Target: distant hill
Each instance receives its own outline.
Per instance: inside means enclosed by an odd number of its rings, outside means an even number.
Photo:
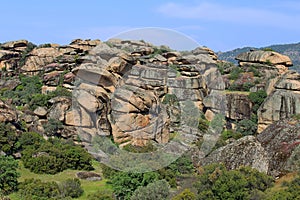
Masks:
[[[294,65],[292,68],[298,70],[296,71],[300,71],[300,43],[297,43],[293,44],[287,44],[273,45],[259,48],[251,47],[238,48],[230,51],[224,52],[218,52],[217,54],[220,60],[225,60],[230,62],[237,63],[237,62],[235,59],[236,56],[241,53],[249,51],[251,49],[261,49],[270,48],[274,50],[275,51],[288,56],[290,57]]]

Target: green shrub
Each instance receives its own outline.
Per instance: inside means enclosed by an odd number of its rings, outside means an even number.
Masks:
[[[76,198],[80,197],[83,193],[84,192],[82,188],[81,189],[81,184],[79,179],[75,178],[73,179],[68,179],[60,183],[59,186],[61,196],[65,197],[69,197]]]
[[[167,181],[165,180],[159,180],[152,183],[150,183],[146,186],[142,187],[138,187],[133,193],[131,198],[129,199],[134,200],[166,200],[169,194],[169,185]]]
[[[249,167],[241,167],[235,170],[227,170],[224,165],[216,164],[212,164],[204,167],[203,172],[200,176],[197,184],[196,184],[198,192],[197,199],[203,200],[210,199],[250,199],[252,191],[256,190],[263,191],[272,186],[274,181],[272,177],[268,176],[267,175]]]
[[[18,137],[17,136],[16,131],[12,129],[11,124],[0,123],[0,151],[2,151],[7,155],[11,155],[17,151],[19,147]]]
[[[63,128],[63,123],[60,121],[59,120],[50,118],[47,123],[43,126],[45,131],[45,134],[48,136],[58,136],[57,133],[57,131]]]
[[[235,69],[234,67],[230,73],[229,78],[231,80],[236,80],[240,77],[238,76],[244,71],[239,67],[235,67]]]
[[[248,135],[254,135],[256,132],[257,128],[257,124],[251,120],[245,119],[242,120],[237,123],[237,126],[236,131],[240,133],[245,136]]]
[[[26,179],[25,181],[20,183],[19,188],[19,192],[18,192],[22,200],[38,200],[61,199],[60,196],[59,185],[55,182],[54,181],[48,182],[43,182],[39,179]]]
[[[0,195],[1,193],[5,195],[6,195],[16,190],[18,185],[18,180],[17,180],[20,175],[19,174],[17,171],[18,166],[18,162],[11,157],[7,157],[3,156],[0,155]]]
[[[249,96],[248,97],[250,100],[254,105],[252,109],[254,113],[255,112],[256,113],[258,109],[265,99],[266,99],[267,95],[266,91],[262,90],[258,90],[257,92],[250,92]]]
[[[92,170],[93,168],[91,162],[93,157],[84,149],[82,147],[67,143],[62,140],[54,139],[50,139],[47,141],[41,140],[40,144],[35,144],[35,146],[23,146],[24,150],[22,152],[22,159],[24,166],[34,173],[40,173],[55,174],[62,171],[66,169],[83,170]]]
[[[155,172],[140,173],[122,172],[117,172],[113,177],[111,181],[111,182],[115,196],[116,194],[117,199],[122,199],[129,200],[133,193],[138,187],[142,186],[146,186],[150,183],[155,182],[153,181],[158,180],[158,176],[160,176]]]
[[[196,195],[188,189],[183,190],[180,194],[179,194],[172,198],[172,200],[196,200]]]
[[[87,199],[90,200],[113,200],[115,199],[111,191],[105,190],[100,190],[95,193],[91,194],[88,195]]]

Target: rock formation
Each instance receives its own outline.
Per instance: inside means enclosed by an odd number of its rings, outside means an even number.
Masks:
[[[296,151],[296,147],[300,144],[300,131],[299,127],[300,125],[299,120],[291,118],[276,122],[263,131],[256,139],[254,136],[246,136],[214,151],[209,155],[199,161],[199,165],[204,165],[221,162],[229,169],[235,169],[242,165],[243,166],[250,166],[262,172],[264,172],[275,177],[283,175],[292,169],[296,169],[300,166],[296,156],[300,156],[299,151]]]
[[[276,121],[282,120],[296,114],[300,114],[300,76],[297,72],[290,71],[281,76],[274,86],[274,90],[267,98],[261,106],[258,111],[258,133],[262,132],[268,126]]]
[[[249,52],[242,53],[235,58],[239,61],[239,65],[243,67],[250,67],[251,65],[258,66],[259,66],[260,71],[267,77],[276,76],[283,73],[287,71],[289,66],[292,66],[292,62],[290,58],[287,56],[278,53],[273,51],[254,50]]]

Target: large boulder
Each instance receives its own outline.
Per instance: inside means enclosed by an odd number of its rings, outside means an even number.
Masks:
[[[205,157],[201,156],[198,156],[198,164],[203,165],[214,163],[224,163],[228,169],[235,169],[241,166],[250,166],[262,172],[264,172],[274,177],[277,177],[299,168],[299,159],[300,153],[299,149],[300,141],[300,120],[296,118],[289,118],[275,123],[271,125],[256,137],[254,136],[246,136],[241,138],[215,150]]]
[[[253,50],[253,51],[241,53],[235,59],[239,61],[239,65],[247,70],[248,69],[250,69],[254,67],[258,69],[261,74],[263,74],[264,77],[268,78],[272,77],[277,76],[284,73],[289,69],[287,68],[293,65],[291,60],[289,57],[273,51]]]
[[[4,101],[0,100],[0,123],[5,122],[13,122],[17,121],[17,115],[16,111],[12,109],[9,105],[7,105]]]
[[[299,169],[299,161],[300,151],[298,151],[300,142],[300,120],[295,117],[295,118],[281,120],[271,125],[260,134],[257,137],[258,140],[267,153],[269,162],[268,174],[274,176],[278,176],[283,175],[290,171],[293,171],[293,169]]]

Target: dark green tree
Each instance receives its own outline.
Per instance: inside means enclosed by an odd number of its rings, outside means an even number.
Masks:
[[[18,166],[18,162],[11,157],[0,156],[0,193],[6,195],[16,190],[18,185],[18,180],[17,180],[20,175],[19,174],[17,171]]]
[[[11,155],[16,152],[19,147],[18,138],[15,130],[13,129],[11,124],[0,123],[0,151],[3,151],[5,154],[10,155]]]
[[[158,180],[158,173],[153,172],[141,173],[121,172],[117,172],[114,176],[111,181],[112,186],[115,194],[117,198],[122,199],[128,200],[136,189],[141,186],[146,186],[150,183],[156,181],[154,180]]]
[[[169,187],[170,187],[167,181],[163,179],[164,180],[159,180],[152,183],[150,183],[146,186],[142,187],[138,187],[133,193],[132,197],[129,199],[134,200],[163,200],[167,199],[168,196],[170,192],[169,191]]]

